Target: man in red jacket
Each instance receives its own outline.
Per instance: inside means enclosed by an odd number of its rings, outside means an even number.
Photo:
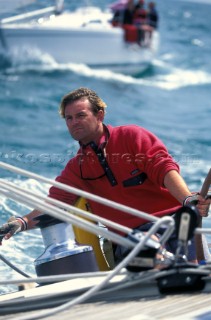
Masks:
[[[197,196],[191,193],[179,172],[179,166],[172,158],[164,145],[155,135],[143,128],[135,125],[131,125],[114,127],[104,124],[104,120],[106,104],[102,100],[94,91],[86,88],[80,88],[67,94],[62,100],[60,107],[60,114],[65,120],[68,129],[72,138],[79,142],[79,149],[75,157],[71,159],[56,180],[67,185],[77,188],[148,213],[155,216],[160,217],[173,214],[181,205],[186,204]],[[93,201],[89,201],[92,212],[118,223],[131,228],[135,228],[145,225],[147,221],[112,208],[108,208],[103,205]],[[5,239],[9,239],[14,233],[35,227],[37,222],[33,219],[41,214],[38,210],[34,210],[24,217],[15,219],[16,225],[6,234]],[[77,196],[52,186],[49,191],[49,196],[72,205],[76,202]],[[198,204],[197,206],[201,216],[207,216],[210,202],[197,195]],[[189,260],[195,260],[194,248]]]

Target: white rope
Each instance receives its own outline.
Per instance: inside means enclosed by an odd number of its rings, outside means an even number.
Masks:
[[[93,233],[97,235],[101,235],[111,240],[116,243],[130,248],[135,246],[134,242],[130,241],[130,240],[112,232],[105,229],[106,228],[101,228],[94,224],[81,218],[71,214],[61,209],[37,199],[17,190],[16,194],[12,193],[8,194],[9,193],[2,190],[1,189],[1,193],[10,198],[19,202],[27,205],[32,206],[38,210],[47,213],[52,216],[65,222],[74,224],[81,228]]]
[[[121,269],[125,267],[143,248],[146,243],[149,239],[159,228],[164,222],[168,224],[169,224],[169,228],[174,229],[174,220],[170,217],[167,217],[167,216],[160,219],[153,226],[147,233],[145,237],[139,242],[122,262],[113,270],[110,273],[101,283],[93,287],[83,294],[67,303],[66,303],[61,306],[54,308],[49,311],[45,312],[39,312],[33,315],[29,315],[23,316],[12,318],[12,319],[17,320],[32,320],[45,318],[51,315],[54,315],[58,313],[66,310],[75,305],[79,303],[81,303],[88,299],[102,288],[115,276],[121,271]]]
[[[0,162],[0,167],[7,170],[23,175],[54,186],[58,187],[58,188],[74,194],[81,197],[92,200],[105,205],[113,208],[133,215],[150,221],[158,221],[160,218],[132,208],[101,197],[95,195],[88,192],[83,191],[73,187],[71,187],[65,184],[60,183],[54,180],[46,178],[37,174],[9,165],[2,162]]]
[[[40,199],[56,205],[57,207],[62,208],[70,212],[81,216],[94,221],[99,222],[108,227],[110,227],[126,234],[132,232],[132,229],[121,225],[104,218],[100,217],[99,215],[93,214],[89,212],[68,204],[52,198],[43,196],[22,188],[10,182],[0,179],[0,186],[2,186],[6,189],[12,192],[20,191],[24,192],[24,195],[27,194]]]
[[[90,298],[109,283],[109,281],[121,271],[142,249],[152,235],[156,233],[160,226],[166,224],[168,227],[162,238],[161,242],[166,240],[174,230],[174,220],[171,216],[166,216],[162,218],[158,218],[137,210],[80,190],[43,177],[21,169],[0,162],[0,167],[55,186],[61,189],[77,195],[103,204],[116,209],[145,219],[150,221],[154,221],[155,223],[137,245],[131,241],[114,233],[101,228],[91,223],[72,214],[73,212],[90,219],[94,220],[92,214],[91,214],[73,206],[71,206],[57,200],[36,195],[31,192],[15,186],[8,182],[0,181],[0,186],[4,188],[4,190],[0,190],[4,195],[27,205],[32,205],[38,210],[46,212],[54,217],[78,226],[97,235],[101,234],[101,235],[106,237],[119,244],[133,249],[123,261],[113,270],[109,272],[104,280],[99,284],[93,287],[78,297],[58,307],[51,309],[50,311],[40,312],[33,315],[15,316],[14,320],[25,320],[42,319],[66,310],[69,308]],[[127,233],[131,232],[131,229],[115,224],[115,228],[122,231],[123,229]],[[197,228],[194,233],[201,233],[205,230],[207,230],[207,233],[211,233],[210,229],[202,229]],[[114,226],[113,223],[105,219],[103,224],[109,223],[110,227]],[[153,279],[160,276],[155,271],[155,276],[151,278]],[[71,211],[71,213],[61,210],[61,208]],[[104,218],[97,217],[96,220],[97,221]],[[143,278],[139,283],[147,279]],[[12,194],[7,194],[9,190]],[[51,203],[52,204],[46,203],[46,201]],[[41,276],[34,281],[37,281]],[[125,283],[124,286],[129,285]]]
[[[41,283],[58,282],[75,279],[80,278],[100,277],[104,277],[110,273],[110,271],[99,271],[97,272],[75,273],[73,274],[56,275],[46,276],[34,277],[28,278],[12,279],[4,280],[0,280],[0,285],[6,285],[24,283],[33,283],[31,282]],[[120,274],[122,274],[126,273],[125,271]]]
[[[71,223],[75,224],[80,227],[97,235],[102,235],[115,242],[121,245],[124,245],[125,240],[127,241],[126,237],[119,236],[112,232],[108,231],[81,218],[71,214],[70,211],[82,213],[86,216],[92,219],[93,215],[73,206],[64,203],[54,199],[48,198],[48,202],[58,205],[60,210],[59,217],[56,213],[56,218],[62,219],[67,222],[70,222],[63,219],[63,216],[67,214],[67,211],[61,211],[61,207],[68,210],[68,216],[71,220],[70,219]],[[38,196],[31,192],[21,188],[15,186],[11,183],[0,180],[0,185],[7,189],[6,190],[10,191],[9,195],[2,190],[0,192],[7,196],[7,197],[12,198],[22,203],[33,205],[36,209],[47,212],[55,217],[54,213],[45,210],[46,208],[55,211],[56,207],[52,206],[48,207],[48,203],[40,201],[38,198],[45,200],[47,199],[42,196]],[[100,222],[104,223],[113,228],[124,232],[128,234],[132,232],[132,229],[124,227],[118,224],[113,222],[106,219],[100,219]],[[166,230],[160,239],[161,244],[165,243],[172,233],[172,229],[166,228]],[[130,247],[134,247],[134,243],[130,241],[131,243]]]

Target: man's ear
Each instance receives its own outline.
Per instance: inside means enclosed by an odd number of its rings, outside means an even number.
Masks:
[[[98,120],[102,121],[103,123],[104,118],[104,114],[103,110],[99,110],[97,116]]]

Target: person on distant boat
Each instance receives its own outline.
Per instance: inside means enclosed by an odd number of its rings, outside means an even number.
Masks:
[[[138,28],[138,42],[141,46],[144,45],[145,45],[145,39],[146,33],[148,30],[149,26],[147,23],[147,11],[145,8],[145,1],[143,0],[139,0],[134,9],[133,17],[133,21],[134,25]]]
[[[135,0],[128,0],[124,8],[119,9],[115,9],[114,11],[114,15],[112,21],[113,26],[117,26],[132,25],[133,23],[134,2],[134,1]]]
[[[197,198],[197,207],[201,216],[205,217],[208,213],[210,201],[199,195],[193,195],[180,174],[179,166],[174,160],[161,140],[151,132],[137,125],[125,125],[113,127],[104,123],[106,104],[92,89],[82,87],[71,92],[64,96],[60,105],[60,115],[64,120],[72,138],[79,142],[79,149],[75,157],[69,160],[61,174],[57,177],[56,181],[91,193],[158,217],[174,214],[177,209]],[[93,201],[88,201],[92,212],[112,221],[133,229],[144,230],[152,224],[143,219],[106,206]],[[37,223],[34,219],[42,214],[39,210],[34,210],[23,217],[16,218],[0,228],[0,233],[5,230],[5,226],[10,229],[3,238],[8,239],[15,233],[36,227]],[[74,205],[79,197],[54,186],[49,189],[49,197]],[[197,262],[194,240],[189,244],[188,260]],[[170,239],[168,251],[175,253],[175,239]]]
[[[147,24],[152,27],[152,28],[157,29],[158,27],[159,18],[158,13],[156,9],[156,6],[154,2],[150,2],[148,3],[147,20]]]
[[[137,26],[134,25],[134,8],[135,8],[133,0],[128,0],[128,2],[123,14],[123,21],[122,26],[125,31],[125,41],[128,43],[138,43],[139,38],[138,34],[138,30]]]
[[[148,9],[146,12],[146,17],[145,24],[142,24],[141,27],[141,41],[140,39],[141,45],[147,46],[150,46],[152,34],[154,30],[158,28],[158,21],[159,19],[157,11],[155,7],[155,3],[153,2],[149,2],[148,5]]]
[[[128,0],[126,7],[124,10],[123,17],[123,25],[132,25],[133,23],[134,6],[134,0]]]
[[[145,8],[145,4],[144,0],[139,0],[137,4],[136,4],[134,8],[133,19],[133,23],[140,26],[141,25],[146,24],[147,14],[147,10]]]

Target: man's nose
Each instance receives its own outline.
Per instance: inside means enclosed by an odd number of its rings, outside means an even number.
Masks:
[[[72,119],[72,125],[78,124],[79,120],[77,117],[76,117]]]

